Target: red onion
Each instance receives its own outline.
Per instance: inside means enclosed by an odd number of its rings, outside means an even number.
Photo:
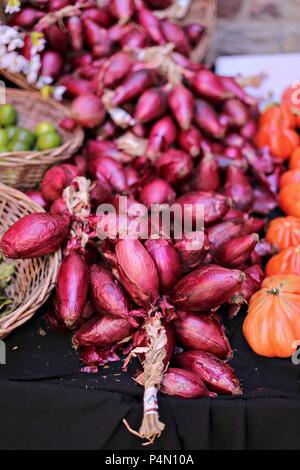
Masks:
[[[200,40],[205,32],[205,27],[202,25],[198,23],[193,23],[186,26],[185,27],[185,31],[190,41],[193,45],[196,45]]]
[[[208,70],[203,69],[198,71],[193,81],[193,86],[195,90],[199,95],[209,99],[212,99],[217,101],[221,101],[230,96],[229,94],[218,77],[212,72]]]
[[[262,187],[258,187],[254,189],[254,195],[253,212],[258,214],[267,215],[278,206],[278,203],[276,197],[276,196],[266,189]]]
[[[224,217],[229,209],[230,200],[223,196],[219,194],[211,192],[193,192],[185,194],[176,200],[177,204],[181,205],[184,214],[195,222],[197,221],[199,216],[203,215],[197,211],[198,206],[204,206],[204,221],[205,225],[211,225],[217,222]]]
[[[85,38],[89,46],[92,51],[95,47],[99,46],[103,47],[103,52],[105,51],[110,52],[111,43],[106,30],[102,28],[96,23],[94,21],[84,17],[83,21],[83,25]]]
[[[115,91],[115,93],[111,101],[112,106],[119,106],[139,96],[147,88],[153,85],[155,80],[154,73],[150,70],[144,69],[131,73],[121,84]]]
[[[74,130],[76,128],[77,124],[75,120],[69,117],[65,117],[67,118],[63,118],[59,123],[59,126],[60,128],[70,132]]]
[[[175,46],[175,48],[178,52],[188,56],[191,52],[191,48],[186,34],[185,33],[184,29],[180,26],[170,21],[165,20],[161,22],[161,26],[162,32],[165,38],[168,43],[173,43]]]
[[[126,47],[130,49],[144,48],[148,45],[149,41],[149,37],[145,31],[136,29],[137,30],[134,30],[130,31],[122,37],[121,42],[122,47],[124,48]]]
[[[225,140],[225,144],[229,146],[236,147],[240,149],[241,149],[244,147],[245,143],[245,139],[239,134],[234,133],[230,133],[226,135]]]
[[[176,355],[176,362],[182,368],[192,372],[200,378],[206,385],[209,389],[221,394],[241,395],[241,387],[233,369],[218,358],[209,353],[201,351],[189,351]]]
[[[66,53],[66,51],[68,44],[67,36],[65,32],[56,24],[47,27],[46,31],[45,32],[47,40],[47,44],[49,48],[58,52],[62,55]]]
[[[221,183],[218,169],[218,165],[213,155],[209,151],[204,157],[195,171],[193,181],[193,188],[197,191],[217,191],[219,188]]]
[[[122,162],[127,163],[125,162],[131,161],[131,157],[119,150],[115,142],[107,140],[89,140],[87,144],[87,152],[90,157],[95,158],[110,158],[118,162]]]
[[[187,130],[190,128],[193,116],[194,99],[192,94],[185,86],[181,85],[175,85],[169,95],[168,102],[174,116],[176,120],[181,128]]]
[[[187,130],[181,129],[178,138],[178,142],[181,149],[188,153],[193,157],[197,157],[201,152],[201,149],[202,137],[200,132],[196,127],[192,126]]]
[[[49,202],[45,200],[45,199],[41,191],[37,190],[33,190],[31,191],[27,191],[25,194],[34,202],[43,208],[43,209],[48,210],[49,206]]]
[[[159,239],[157,240],[146,240],[145,246],[148,252],[151,256],[154,261],[159,275],[161,290],[164,294],[165,293],[169,292],[175,285],[178,281],[180,277],[181,273],[181,265],[179,257],[177,252],[171,242],[167,240]]]
[[[248,211],[252,207],[253,201],[253,190],[251,185],[246,175],[239,169],[233,166],[230,166],[227,171],[225,188],[224,193],[234,201],[235,206],[239,209],[244,211]]]
[[[246,278],[239,292],[236,293],[232,298],[230,302],[229,313],[229,318],[235,317],[239,312],[241,308],[245,303],[249,303],[251,298],[261,287],[262,282],[264,278],[264,273],[259,265],[254,265],[245,269]]]
[[[20,219],[9,228],[4,235],[1,241],[0,246],[5,257],[16,259],[29,259],[48,255],[53,253],[58,250],[69,234],[69,226],[64,217],[51,215],[46,213],[34,213],[25,216]]]
[[[40,75],[44,77],[50,77],[54,80],[56,80],[61,74],[61,73],[63,66],[63,61],[62,56],[55,51],[51,51],[49,50],[47,51],[46,51],[42,54]]]
[[[185,180],[191,175],[193,168],[193,164],[191,156],[182,151],[174,149],[170,149],[159,158],[156,163],[156,166],[160,175],[170,184],[175,184],[181,182]]]
[[[64,189],[71,184],[74,179],[82,174],[79,168],[74,165],[66,164],[61,164],[63,165],[56,166],[49,169],[45,174],[41,184],[41,190],[44,198],[48,201],[52,202],[61,197]]]
[[[207,255],[207,253],[210,247],[207,235],[203,232],[192,232],[184,235],[182,239],[176,242],[175,247],[178,252],[181,261],[182,271],[185,274],[190,272],[196,269],[202,265]]]
[[[229,159],[236,160],[240,160],[243,158],[242,155],[241,150],[237,147],[226,147],[226,148],[224,152],[224,156],[228,158]]]
[[[160,155],[162,151],[166,151],[174,142],[176,138],[176,127],[172,119],[168,116],[161,119],[155,123],[150,132],[147,150],[147,154],[153,161]]]
[[[61,198],[56,199],[51,206],[50,210],[50,214],[54,215],[58,215],[66,217],[69,219],[70,214],[65,201],[63,197],[59,197]]]
[[[246,139],[252,141],[255,137],[257,133],[258,129],[258,127],[256,122],[254,119],[250,119],[241,129],[240,131],[242,136]]]
[[[158,298],[159,292],[159,278],[156,266],[152,258],[139,240],[130,239],[120,240],[116,246],[116,253],[118,265],[118,270],[121,282],[130,296],[138,306],[147,306],[154,302]]]
[[[81,256],[77,252],[73,252],[64,259],[60,267],[57,280],[56,293],[56,303],[57,311],[61,319],[63,320],[67,327],[72,328],[79,320],[85,307],[87,300],[89,276],[87,265]]]
[[[125,24],[131,19],[134,14],[135,10],[135,5],[133,0],[111,0],[109,4],[111,15],[118,19],[121,24]]]
[[[136,2],[136,6],[138,10],[138,24],[142,26],[146,31],[154,42],[160,45],[165,44],[165,40],[161,30],[159,21],[152,12],[148,9],[144,8],[142,2]]]
[[[83,48],[83,27],[81,18],[77,16],[73,16],[67,19],[67,28],[69,35],[70,40],[72,49],[75,51],[81,51]]]
[[[32,28],[37,21],[43,17],[45,13],[42,12],[36,9],[27,7],[27,8],[22,7],[22,9],[18,12],[13,15],[9,22],[10,26],[17,26],[23,28]]]
[[[97,346],[101,348],[108,348],[125,339],[132,335],[134,329],[127,319],[111,317],[112,316],[101,316],[97,315],[82,325],[78,332],[73,337],[73,343],[76,348],[82,346]]]
[[[213,137],[219,139],[223,138],[226,128],[220,124],[218,115],[212,105],[206,101],[197,99],[199,100],[195,100],[195,104],[194,119],[195,123],[204,131]]]
[[[167,106],[167,97],[165,91],[161,88],[153,88],[149,89],[142,94],[137,103],[134,117],[138,122],[142,123],[146,123],[155,119],[159,117],[165,113]]]
[[[230,99],[225,102],[223,109],[224,112],[228,115],[230,119],[231,125],[239,127],[245,126],[249,118],[249,115],[248,110],[244,104],[238,99]]]
[[[105,111],[101,99],[96,96],[92,94],[85,94],[77,97],[72,103],[71,110],[73,118],[83,127],[88,128],[93,128],[99,125],[104,121],[105,115]]]
[[[246,93],[242,87],[238,84],[236,80],[232,77],[218,76],[219,79],[227,91],[233,94],[243,102],[248,105],[251,106],[256,106],[257,104],[256,100]]]
[[[112,195],[113,190],[111,186],[105,178],[101,178],[103,179],[99,179],[93,183],[90,193],[90,200],[92,207],[96,207],[100,204],[104,203],[109,202],[111,201]]]
[[[49,11],[54,11],[59,10],[65,7],[70,5],[72,3],[71,0],[50,0]]]
[[[145,185],[140,193],[140,199],[146,206],[150,208],[152,204],[162,204],[166,203],[170,204],[175,201],[176,194],[172,187],[165,180],[157,178]]]
[[[180,318],[174,322],[175,332],[180,343],[187,349],[204,351],[212,354],[222,359],[226,359],[232,356],[232,351],[228,340],[223,329],[213,315],[201,314],[203,315],[198,315],[186,312],[180,312]]]
[[[123,166],[119,162],[112,159],[108,157],[100,157],[92,159],[89,163],[89,171],[92,176],[96,179],[102,181],[103,177],[116,191],[120,192],[124,192],[127,188],[127,181],[125,172]]]
[[[241,285],[245,278],[244,274],[240,271],[227,269],[214,265],[209,265],[198,269],[187,275],[180,280],[174,288],[171,294],[171,301],[176,308],[199,312],[200,311],[208,311],[217,308],[231,298]]]
[[[131,70],[132,66],[132,60],[129,54],[125,52],[121,51],[112,56],[108,61],[108,63],[104,66],[103,77],[103,85],[108,88],[113,87],[121,80],[129,74]]]
[[[106,28],[110,26],[112,22],[112,19],[108,12],[107,12],[105,8],[99,8],[94,7],[90,8],[89,8],[82,11],[81,15],[83,19],[89,19],[93,21],[103,27]]]
[[[94,92],[94,88],[92,82],[89,80],[84,79],[71,76],[72,75],[65,75],[61,81],[60,83],[64,86],[69,94],[73,96],[79,96],[84,95],[91,94]]]
[[[242,266],[247,261],[254,249],[259,240],[259,236],[256,234],[251,234],[230,240],[221,246],[217,253],[217,257],[220,263],[224,266],[232,268],[237,268]]]
[[[229,241],[242,235],[243,231],[244,221],[243,217],[239,219],[234,219],[226,221],[221,222],[208,228],[208,237],[211,247],[211,251],[214,255],[218,249],[223,245]]]
[[[117,133],[117,127],[115,123],[109,119],[102,124],[102,125],[97,137],[100,139],[106,140],[107,139],[111,139],[115,137]]]
[[[190,398],[194,398],[213,396],[207,389],[203,382],[194,374],[190,372],[180,369],[176,368],[171,368],[166,372],[164,373],[163,378],[162,384],[160,390],[163,393],[168,395],[186,399]]]
[[[98,347],[92,346],[82,347],[80,354],[80,360],[85,364],[92,368],[91,370],[94,371],[94,366],[103,366],[112,362],[120,361],[120,357],[116,353],[117,346],[105,349],[102,349]],[[97,369],[95,372],[99,371]],[[89,371],[90,373],[90,370],[88,367]]]

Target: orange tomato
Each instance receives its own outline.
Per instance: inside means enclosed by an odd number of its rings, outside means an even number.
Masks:
[[[288,215],[300,218],[300,183],[295,183],[282,188],[279,194],[279,204],[283,211]]]
[[[297,147],[292,154],[292,155],[289,161],[289,167],[291,170],[295,169],[300,168],[300,147]]]
[[[262,289],[252,296],[249,306],[248,314],[244,322],[243,327],[244,336],[252,349],[255,353],[267,357],[273,357],[288,358],[294,353],[297,347],[295,343],[300,337],[300,277],[295,275],[277,275],[265,279],[262,286]]]
[[[283,173],[280,179],[280,187],[281,189],[286,186],[292,184],[296,183],[300,183],[300,166],[299,168],[285,172],[286,173]]]
[[[300,275],[300,245],[294,247],[290,247],[284,250],[278,254],[272,257],[267,264],[265,271],[267,276],[270,276],[280,274],[291,274]]]
[[[296,131],[292,129],[282,127],[280,123],[273,121],[267,125],[262,126],[259,131],[257,135],[256,142],[257,146],[261,148],[265,146],[268,146],[274,156],[282,160],[286,160],[291,156],[295,149],[300,143],[300,139]]]
[[[270,106],[269,106],[261,116],[260,119],[260,126],[268,125],[274,122],[279,124],[286,128],[297,129],[297,119],[296,115],[292,113],[288,107],[284,104],[279,105],[275,104]]]
[[[293,217],[289,216],[287,217],[283,217],[277,218],[271,221],[268,227],[266,234],[266,240],[270,243],[276,245],[281,251],[289,247],[300,245],[300,219]]]

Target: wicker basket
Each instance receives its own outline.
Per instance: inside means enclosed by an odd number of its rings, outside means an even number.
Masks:
[[[190,7],[183,17],[176,18],[176,14],[173,18],[172,14],[168,17],[180,24],[199,23],[203,24],[206,28],[206,32],[199,43],[194,49],[192,53],[192,59],[197,62],[200,62],[204,57],[214,30],[217,10],[217,0],[190,0]],[[1,75],[12,83],[23,89],[31,90],[35,90],[34,86],[27,83],[26,78],[21,74],[14,74],[4,70],[0,70]],[[3,12],[3,4],[1,8],[2,3],[0,0],[0,20],[5,23],[5,16]]]
[[[62,253],[58,252],[53,255],[46,257],[29,260],[7,260],[8,263],[14,262],[16,265],[16,273],[10,285],[6,290],[7,296],[13,300],[15,308],[13,312],[2,318],[0,317],[0,339],[2,339],[15,329],[23,324],[31,318],[34,314],[45,302],[48,298],[55,284]],[[0,237],[15,222],[21,217],[30,213],[37,212],[42,212],[43,210],[22,193],[16,190],[0,184]]]
[[[83,142],[84,134],[82,128],[78,127],[71,132],[58,129],[64,142],[61,146],[53,149],[40,152],[27,151],[17,152],[0,153],[0,183],[20,189],[26,190],[37,186],[41,181],[45,172],[52,166],[69,159],[79,148]],[[27,128],[33,130],[37,123],[45,119],[57,127],[60,120],[69,115],[69,109],[53,101],[47,101],[42,99],[35,93],[13,89],[6,89],[6,98],[7,102],[15,106],[18,112],[19,121],[19,125]]]

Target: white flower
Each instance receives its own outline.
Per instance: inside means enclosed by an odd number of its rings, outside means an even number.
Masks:
[[[14,28],[9,27],[5,26],[1,26],[0,29],[0,44],[9,45],[11,41],[18,38],[20,36],[17,30]]]
[[[65,94],[66,89],[67,88],[61,85],[59,86],[54,87],[53,94],[53,98],[58,101],[62,101],[63,97],[64,92]]]
[[[13,39],[9,44],[7,48],[8,51],[10,52],[23,47],[24,45],[24,41],[20,38],[15,38],[17,39]]]
[[[31,84],[31,83],[35,83],[37,81],[39,72],[41,67],[41,60],[39,55],[34,55],[29,62],[28,66],[27,77],[27,82]]]
[[[23,72],[27,67],[27,61],[24,57],[20,55],[15,52],[11,52],[6,54],[0,59],[0,67],[7,70],[12,73],[16,73]]]
[[[34,55],[44,50],[46,43],[45,37],[43,33],[38,32],[34,32],[32,33],[31,34],[31,40],[32,44],[31,53]]]
[[[6,5],[5,12],[9,14],[11,14],[20,11],[21,7],[21,5],[20,0],[6,0]]]
[[[50,85],[53,81],[52,77],[48,76],[40,76],[36,84],[36,87],[39,89],[43,88],[46,85]]]
[[[7,52],[6,46],[1,44],[0,45],[0,61],[1,59]]]

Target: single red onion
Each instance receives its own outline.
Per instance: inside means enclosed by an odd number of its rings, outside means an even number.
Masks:
[[[189,153],[192,157],[196,157],[201,153],[201,149],[202,137],[200,132],[196,127],[192,126],[187,130],[181,129],[179,133],[178,140],[179,145],[183,151]]]
[[[225,187],[224,194],[229,197],[233,200],[236,207],[244,211],[247,211],[251,209],[253,202],[253,190],[247,176],[239,169],[233,166],[230,166],[227,171]]]
[[[251,119],[241,128],[240,132],[243,137],[248,140],[251,141],[254,139],[258,131],[258,127],[256,121],[253,119]]]
[[[75,77],[71,75],[65,75],[60,82],[60,84],[64,86],[69,94],[76,97],[77,96],[91,94],[94,92],[94,88],[92,82],[89,80],[76,77]]]
[[[32,28],[38,20],[39,20],[46,14],[36,9],[27,7],[27,8],[22,7],[20,11],[16,13],[10,18],[9,23],[11,26],[15,26],[23,28]]]
[[[121,39],[121,45],[124,49],[126,47],[129,49],[141,49],[146,47],[149,43],[150,39],[148,34],[143,30],[134,29],[126,33],[125,33]]]
[[[68,328],[71,328],[75,326],[80,318],[87,302],[89,275],[87,266],[83,258],[77,252],[73,252],[64,259],[60,267],[57,280],[56,291],[56,304],[57,312]]]
[[[224,329],[214,317],[213,315],[204,314],[198,315],[186,312],[180,312],[180,318],[174,322],[175,332],[178,339],[181,345],[190,350],[201,350],[212,354],[221,359],[227,359],[232,357],[232,350],[225,334]]]
[[[156,165],[159,173],[167,182],[171,184],[175,184],[183,181],[189,178],[192,172],[193,168],[193,163],[192,159],[190,155],[182,151],[174,149],[171,149],[166,152],[157,160]]]
[[[62,71],[63,65],[63,59],[61,55],[57,52],[48,50],[48,51],[43,52],[41,59],[41,66],[40,75],[44,77],[50,77],[54,80],[58,79],[60,76]]]
[[[175,141],[177,132],[176,127],[172,119],[168,116],[157,121],[151,129],[148,142],[147,153],[150,159],[154,160],[160,156],[161,152],[166,151]]]
[[[171,368],[166,372],[164,373],[163,378],[162,384],[160,390],[163,393],[168,395],[186,399],[191,398],[197,398],[201,397],[216,396],[210,393],[200,378],[196,375],[188,371],[176,368]]]
[[[117,89],[116,87],[115,93],[111,101],[112,106],[119,106],[139,96],[143,93],[145,89],[155,84],[155,76],[153,71],[146,69],[144,69],[131,73],[121,84]]]
[[[211,354],[203,351],[189,351],[176,355],[176,363],[184,369],[192,372],[202,380],[210,390],[214,391],[221,394],[239,395],[242,393],[239,381],[238,380],[233,369],[227,364],[218,358]]]
[[[183,28],[175,23],[168,20],[161,21],[161,28],[163,35],[168,43],[171,43],[175,45],[175,50],[184,55],[188,56],[191,52],[191,47],[189,43],[188,38]]]
[[[82,127],[89,128],[93,128],[100,125],[104,120],[106,114],[101,99],[96,96],[92,94],[85,94],[77,97],[72,103],[71,110],[72,116]]]
[[[13,224],[5,233],[0,243],[0,247],[5,257],[15,259],[29,259],[48,255],[57,251],[64,242],[69,234],[69,225],[64,217],[51,215],[46,213],[33,213],[23,217]]]
[[[229,93],[225,88],[222,83],[216,75],[212,72],[208,70],[203,69],[198,71],[193,81],[193,86],[195,90],[199,95],[212,100],[221,101],[229,97],[233,93]]]
[[[131,57],[129,53],[121,51],[112,56],[104,67],[103,76],[103,85],[108,88],[113,87],[121,80],[129,74],[131,70],[133,62]]]
[[[111,42],[109,38],[106,30],[98,25],[97,23],[92,20],[88,18],[83,18],[83,25],[84,35],[87,43],[90,49],[94,50],[95,47],[100,46],[105,50],[108,52],[111,50]]]
[[[70,216],[70,214],[65,201],[63,197],[59,197],[61,198],[56,199],[51,206],[50,210],[50,214],[54,215],[58,215],[66,217],[67,217],[68,220]]]
[[[121,24],[126,24],[131,19],[135,12],[135,5],[133,0],[113,0],[109,3],[110,11],[111,15],[118,19]]]
[[[136,6],[138,11],[137,19],[138,17],[138,24],[143,27],[148,34],[155,43],[162,45],[166,42],[161,30],[160,22],[156,17],[150,10],[145,8],[142,2],[136,2]]]
[[[106,203],[111,201],[112,197],[113,189],[109,182],[104,178],[101,178],[95,181],[94,180],[90,193],[90,200],[92,207],[96,207],[100,204]]]
[[[71,0],[50,0],[49,3],[49,11],[54,11],[59,10],[65,7],[70,5],[72,3]]]
[[[193,113],[194,99],[192,94],[185,86],[181,85],[175,85],[169,95],[168,102],[171,110],[175,118],[179,125],[182,129],[187,130],[190,128],[193,117]]]
[[[151,181],[144,186],[140,193],[140,199],[146,206],[150,208],[154,204],[165,204],[163,203],[172,204],[175,200],[176,194],[171,185],[164,180],[158,178]]]
[[[131,336],[134,330],[128,319],[118,318],[110,316],[100,316],[98,315],[85,322],[73,337],[73,343],[76,348],[82,346],[97,346],[103,349],[110,347],[123,340]]]
[[[229,241],[242,235],[243,234],[244,220],[243,218],[237,218],[239,219],[234,219],[226,221],[221,222],[208,228],[208,237],[211,248],[211,252],[215,255],[218,249],[223,245]]]
[[[145,91],[141,96],[138,101],[136,106],[134,119],[141,123],[146,123],[153,120],[158,118],[165,113],[167,106],[167,96],[163,88],[152,88]]]
[[[47,27],[45,31],[46,36],[47,40],[47,44],[49,48],[58,52],[62,55],[65,54],[67,49],[68,43],[66,32],[61,29],[57,24],[53,24],[53,25]]]
[[[110,158],[118,162],[126,163],[131,161],[131,157],[118,149],[117,145],[114,141],[106,140],[88,140],[86,149],[89,157],[96,158]]]
[[[218,166],[217,162],[212,154],[210,153],[206,153],[196,169],[194,173],[193,182],[193,188],[197,191],[217,191],[221,185],[220,174],[219,176]]]
[[[184,212],[185,216],[190,218],[193,222],[197,222],[203,216],[202,211],[196,210],[203,208],[204,212],[204,221],[205,225],[211,225],[217,222],[223,218],[226,214],[229,209],[230,205],[230,200],[227,198],[217,193],[209,192],[193,192],[185,194],[176,200],[176,203],[179,204]]]
[[[192,23],[186,26],[185,27],[185,31],[192,45],[197,45],[203,36],[206,30],[206,28],[202,25],[198,23]]]
[[[185,233],[182,239],[176,242],[175,247],[179,255],[181,261],[182,271],[185,274],[190,272],[200,267],[203,263],[207,255],[207,253],[210,247],[209,241],[207,235],[204,231]]]
[[[43,208],[44,210],[48,210],[49,208],[49,203],[44,197],[41,191],[37,190],[30,190],[32,191],[27,191],[25,194],[34,202]]]
[[[245,90],[237,83],[236,79],[232,77],[220,76],[219,75],[219,79],[227,91],[231,93],[242,101],[246,104],[250,106],[256,106],[257,104],[256,100],[245,92]]]
[[[238,268],[244,265],[244,263],[248,260],[255,248],[259,240],[259,236],[256,234],[251,234],[232,239],[227,242],[220,247],[216,255],[219,262],[224,266],[232,268]]]
[[[139,240],[127,238],[128,239],[120,240],[116,246],[116,253],[118,265],[118,270],[121,282],[128,293],[137,305],[144,306],[150,305],[158,299],[159,291],[159,277],[155,263],[147,251]]]
[[[208,311],[217,308],[231,298],[241,285],[246,276],[240,271],[227,269],[214,265],[209,265],[198,269],[187,275],[180,280],[174,288],[171,294],[171,301],[176,308],[198,312]]]
[[[225,105],[224,103],[223,109],[224,113],[228,115],[230,119],[231,125],[238,127],[242,127],[246,125],[249,119],[249,114],[248,110],[244,104],[238,99],[233,98],[233,99],[226,100]]]
[[[72,49],[75,51],[82,51],[83,47],[83,26],[81,18],[78,16],[73,16],[69,18],[68,17],[66,24]]]
[[[92,177],[101,181],[104,179],[110,184],[112,188],[119,192],[123,192],[127,190],[127,181],[125,172],[123,166],[119,162],[108,157],[99,157],[92,159],[89,163],[89,171]]]
[[[41,190],[44,198],[48,201],[53,202],[57,199],[61,197],[64,189],[71,184],[73,180],[77,177],[82,175],[81,170],[74,165],[68,164],[62,164],[62,165],[51,167],[45,174],[41,184]]]
[[[277,197],[268,190],[262,187],[258,187],[254,189],[254,195],[253,212],[258,214],[265,215],[269,215],[269,213],[277,207],[278,207]]]
[[[195,101],[194,116],[194,120],[196,124],[200,127],[200,129],[204,131],[213,137],[219,139],[223,138],[225,133],[226,129],[225,127],[221,125],[218,115],[214,108],[211,104],[204,100],[197,99]]]
[[[228,158],[229,159],[235,160],[239,160],[243,159],[242,153],[240,149],[237,147],[231,147],[227,146],[224,152],[224,156]]]
[[[145,246],[148,252],[154,261],[159,275],[161,291],[165,294],[171,290],[179,280],[181,273],[181,265],[179,255],[170,241],[161,239],[156,240],[146,240]]]

